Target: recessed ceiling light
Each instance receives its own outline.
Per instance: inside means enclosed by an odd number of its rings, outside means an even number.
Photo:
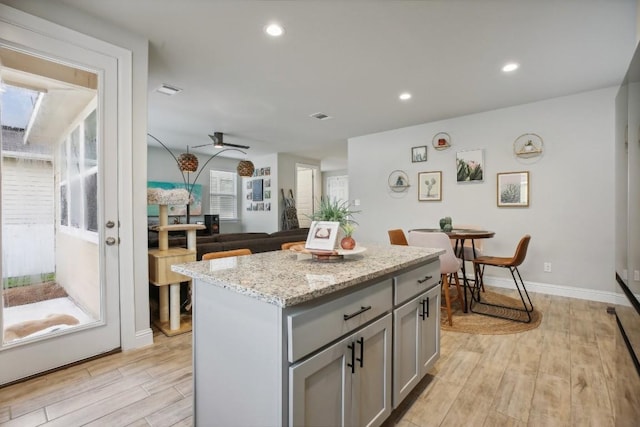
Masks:
[[[405,101],[411,99],[412,95],[410,93],[406,92],[399,94],[399,99]]]
[[[182,89],[166,84],[162,84],[162,85],[157,88],[156,87],[156,92],[158,92],[167,95],[174,95],[182,91]]]
[[[519,68],[519,64],[514,62],[512,63],[508,63],[502,67],[502,71],[505,72],[512,72],[518,69]]]
[[[281,25],[274,23],[265,27],[264,31],[269,35],[273,37],[277,37],[282,35],[284,33],[284,29]]]

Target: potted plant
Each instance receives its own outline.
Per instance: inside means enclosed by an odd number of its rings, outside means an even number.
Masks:
[[[344,224],[340,226],[346,235],[341,239],[340,244],[342,248],[347,250],[351,250],[355,248],[356,243],[352,236],[353,232],[355,231],[356,227],[355,223],[351,221],[348,221]]]
[[[351,209],[351,204],[347,201],[332,200],[327,197],[321,197],[317,209],[312,213],[314,214],[307,216],[313,221],[325,221],[338,222],[345,235],[352,239],[351,235],[358,223],[352,219],[352,215],[360,212]]]

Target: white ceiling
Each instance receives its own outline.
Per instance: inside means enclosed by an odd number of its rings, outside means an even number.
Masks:
[[[284,151],[322,160],[323,170],[346,167],[346,140],[356,136],[620,84],[635,46],[636,0],[491,0],[405,1],[285,1],[57,0],[149,38],[149,132],[168,145],[180,149],[209,142],[208,133],[224,132],[226,142],[251,145],[251,156]],[[265,25],[276,20],[285,27],[285,34],[276,40],[262,33]],[[184,89],[172,98],[153,91],[164,82]],[[518,61],[522,67],[512,75],[504,75],[499,69],[508,61]],[[414,96],[408,103],[397,100],[401,91],[410,91]],[[308,116],[321,111],[334,118],[321,121]]]

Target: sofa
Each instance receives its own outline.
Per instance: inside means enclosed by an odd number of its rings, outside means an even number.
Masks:
[[[279,231],[272,233],[256,232],[234,233],[207,235],[198,235],[196,238],[197,260],[201,260],[204,253],[222,251],[245,248],[249,249],[254,253],[280,250],[283,243],[299,241],[305,241],[309,230],[308,228],[300,228],[298,229]],[[169,235],[169,247],[187,247],[186,237],[183,235]],[[158,248],[158,233],[153,231],[149,231],[148,248]]]

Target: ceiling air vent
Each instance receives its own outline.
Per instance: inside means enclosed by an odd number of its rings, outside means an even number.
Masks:
[[[322,113],[323,112],[319,112],[317,113],[311,114],[310,117],[315,118],[319,120],[326,120],[332,118],[326,114]]]
[[[163,84],[157,88],[156,89],[157,92],[167,95],[174,95],[177,93],[182,91],[182,89],[167,84]]]

